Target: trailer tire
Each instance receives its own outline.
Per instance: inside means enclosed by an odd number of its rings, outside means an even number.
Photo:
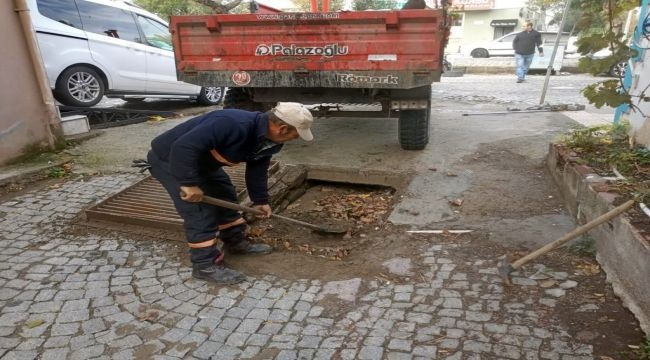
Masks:
[[[265,111],[263,103],[253,101],[249,93],[243,88],[228,88],[224,100],[224,104],[223,108],[226,109],[232,108],[253,111]]]
[[[400,111],[398,123],[398,135],[400,146],[405,150],[423,150],[429,141],[430,108],[430,106],[425,110],[404,110]]]

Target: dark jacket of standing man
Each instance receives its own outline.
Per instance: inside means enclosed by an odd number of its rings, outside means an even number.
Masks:
[[[515,56],[517,68],[516,72],[517,78],[517,83],[523,82],[531,64],[535,53],[535,48],[537,48],[540,56],[544,56],[543,51],[541,34],[532,28],[533,26],[532,22],[527,22],[524,30],[516,35],[513,41],[513,48],[515,52]]]
[[[299,138],[309,141],[313,139],[310,129],[313,119],[311,114],[302,104],[290,102],[279,102],[276,107],[265,113],[231,109],[213,111],[182,123],[153,139],[148,157],[152,175],[159,180],[170,196],[183,222],[193,268],[192,277],[219,283],[236,283],[244,280],[243,274],[223,266],[223,255],[217,245],[220,240],[229,252],[239,254],[264,254],[272,251],[269,245],[251,243],[246,235],[246,222],[239,212],[202,203],[203,194],[232,202],[238,202],[237,193],[228,175],[223,171],[223,166],[233,166],[241,162],[246,162],[245,180],[249,196],[253,202],[253,207],[261,211],[268,218],[271,214],[267,185],[268,169],[272,155],[280,151],[284,143]]]

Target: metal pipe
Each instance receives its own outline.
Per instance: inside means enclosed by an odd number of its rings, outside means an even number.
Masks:
[[[311,12],[317,12],[318,10],[318,3],[317,5],[318,0],[310,0],[310,6]]]
[[[61,120],[56,108],[52,93],[47,80],[47,76],[44,69],[44,65],[39,51],[38,45],[29,14],[29,9],[25,0],[14,0],[15,9],[14,11],[18,13],[27,47],[31,60],[34,73],[40,90],[42,102],[45,108],[46,117],[49,122],[45,124],[48,146],[55,147],[55,135],[53,134],[52,125],[60,126]]]
[[[322,12],[329,12],[330,5],[330,1],[328,0],[322,0]]]
[[[560,25],[558,31],[549,63],[546,74],[545,80],[540,99],[540,105],[544,103],[546,92],[548,87],[549,79],[551,74],[554,61],[562,34],[567,14],[571,4],[571,0],[567,0]]]

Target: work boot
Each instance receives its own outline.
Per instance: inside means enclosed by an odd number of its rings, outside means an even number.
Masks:
[[[259,243],[253,243],[245,239],[240,241],[235,244],[231,245],[226,244],[225,248],[228,252],[232,254],[243,255],[259,255],[271,253],[272,249],[270,245]]]
[[[239,283],[245,280],[245,276],[241,273],[235,270],[227,268],[222,265],[213,264],[203,266],[193,265],[192,277],[220,284],[234,284]]]

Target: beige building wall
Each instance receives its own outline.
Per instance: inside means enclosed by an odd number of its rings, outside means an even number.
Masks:
[[[27,9],[21,0],[2,0],[0,7],[0,31],[3,35],[3,50],[0,59],[0,165],[4,165],[22,155],[35,152],[38,148],[53,148],[60,133],[60,118],[57,113],[52,95],[46,83],[42,84],[45,75],[37,48],[35,47],[37,59],[32,58],[30,50],[30,44],[35,44],[33,30],[26,34],[21,23],[21,17],[28,18],[28,13],[24,12],[22,17],[17,9]]]
[[[449,42],[445,52],[449,54],[460,53],[462,48],[469,45],[481,42],[489,41],[507,34],[507,33],[521,31],[525,20],[531,20],[535,25],[535,29],[542,30],[545,26],[542,20],[543,15],[527,7],[527,1],[523,0],[453,0],[451,9],[452,13],[460,19],[454,23],[458,26],[452,26]],[[514,22],[514,26],[510,26]]]

